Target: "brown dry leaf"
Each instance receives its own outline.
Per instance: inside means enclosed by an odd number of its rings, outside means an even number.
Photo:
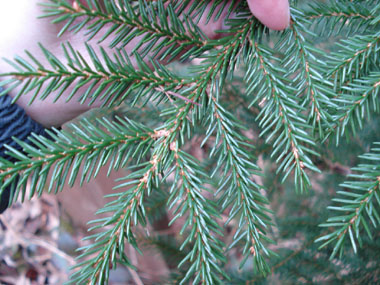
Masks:
[[[59,255],[72,261],[72,258],[66,255],[57,248],[56,243],[58,236],[59,225],[58,204],[55,199],[48,196],[43,196],[39,199],[33,199],[22,204],[17,203],[0,216],[0,221],[1,225],[0,230],[0,267],[0,282],[7,284],[43,284],[47,282],[51,285],[50,280],[54,280],[61,283],[67,280],[67,271],[63,274],[60,272],[58,277],[53,276],[60,270],[52,270],[54,256]]]

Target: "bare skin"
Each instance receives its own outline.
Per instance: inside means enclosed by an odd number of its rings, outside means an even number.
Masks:
[[[37,45],[40,42],[57,57],[64,62],[64,57],[60,45],[69,40],[73,47],[84,55],[88,54],[86,53],[83,43],[83,34],[72,35],[68,33],[60,38],[56,36],[61,26],[49,24],[50,19],[37,19],[37,16],[42,15],[41,7],[36,4],[41,2],[41,0],[14,0],[8,1],[1,5],[0,14],[0,58],[11,58],[17,55],[24,55],[24,49],[26,48],[39,59],[43,58],[41,51]],[[24,108],[29,116],[46,127],[59,126],[72,119],[91,108],[100,106],[101,102],[97,102],[89,107],[87,104],[81,104],[74,98],[67,103],[64,96],[54,103],[54,95],[44,100],[37,100],[29,105],[30,95],[21,96],[17,103]],[[288,0],[246,0],[254,16],[271,29],[278,30],[282,30],[288,27],[290,19],[289,5]],[[208,37],[213,38],[219,36],[214,32],[223,28],[223,16],[218,21],[206,24],[201,20],[199,25]],[[0,59],[0,72],[9,72],[15,70]],[[125,46],[127,50],[132,50],[138,40]],[[94,47],[100,35],[90,42]],[[17,90],[11,92],[10,96],[16,96]]]

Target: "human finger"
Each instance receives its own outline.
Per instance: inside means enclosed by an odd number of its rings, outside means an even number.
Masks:
[[[281,30],[285,29],[289,26],[290,20],[290,11],[289,4],[288,0],[247,0],[250,9],[254,16],[270,29],[277,30]]]

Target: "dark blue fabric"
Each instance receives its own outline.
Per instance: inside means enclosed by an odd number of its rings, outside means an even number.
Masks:
[[[16,104],[11,103],[12,98],[6,95],[0,97],[0,156],[6,158],[7,160],[11,160],[11,157],[6,154],[6,149],[3,144],[9,145],[19,150],[21,150],[20,146],[11,138],[16,137],[23,141],[27,141],[28,136],[32,133],[40,134],[44,135],[45,131],[44,127],[30,118],[21,107]]]
[[[15,161],[12,157],[6,154],[7,149],[3,146],[6,144],[20,151],[23,149],[11,138],[16,137],[21,140],[27,142],[31,133],[34,133],[47,136],[44,127],[30,118],[21,107],[16,104],[11,104],[12,98],[6,95],[0,97],[0,156],[10,161]],[[3,192],[0,197],[0,214],[7,208],[9,203],[10,190],[8,186]]]

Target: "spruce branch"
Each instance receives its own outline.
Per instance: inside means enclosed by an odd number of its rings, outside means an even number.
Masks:
[[[191,265],[182,281],[183,282],[194,276],[195,280],[199,280],[206,284],[212,284],[219,281],[218,274],[224,274],[219,268],[217,263],[224,260],[220,242],[216,242],[214,238],[210,235],[210,231],[219,232],[218,226],[207,216],[204,217],[200,215],[207,213],[203,210],[195,208],[191,213],[195,212],[200,216],[193,217],[189,216],[189,222],[195,219],[198,222],[194,224],[198,227],[197,232],[205,231],[206,236],[202,235],[197,237],[197,245],[185,258],[181,264],[186,261],[190,261]],[[198,73],[198,80],[196,83],[197,88],[194,87],[195,82],[188,82],[184,81],[182,85],[189,85],[189,91],[194,94],[188,96],[196,100],[205,95],[209,84],[215,82],[218,74],[226,75],[228,69],[234,70],[231,67],[236,60],[240,50],[245,40],[245,34],[234,37],[233,41],[226,41],[226,46],[207,57],[205,61],[210,63],[204,64]],[[177,150],[177,142],[173,139],[176,137],[175,133],[179,131],[183,133],[189,126],[185,128],[181,125],[186,122],[189,113],[195,106],[184,102],[182,106],[178,106],[171,111],[175,116],[171,117],[162,128],[169,131],[166,142],[162,144],[163,148],[167,147],[169,142],[172,151]],[[179,155],[178,150],[175,155],[177,168],[176,173],[180,173],[183,185],[195,185],[188,182],[202,174],[200,173],[196,176],[187,172],[191,161],[187,161],[186,168],[178,169],[184,162],[185,157]],[[211,209],[211,200],[206,203],[199,201],[198,203],[213,213],[217,213],[215,209]],[[178,188],[175,192],[172,187],[172,194],[169,198],[177,201],[181,196],[182,191],[178,193]],[[186,209],[197,206],[192,203],[189,205],[180,204],[176,209],[177,211],[182,206]],[[195,191],[193,194],[199,196],[199,186],[191,189],[189,187],[186,191]],[[190,235],[186,240],[182,247],[186,245],[192,238]],[[248,34],[250,26],[248,23],[244,28]],[[188,200],[189,203],[196,200],[196,196],[191,196],[193,200]],[[204,227],[206,224],[210,224],[211,230]],[[164,150],[157,152],[163,154]],[[210,221],[205,224],[204,220]],[[178,196],[173,196],[176,192]],[[184,215],[182,210],[180,215]],[[194,256],[199,256],[195,260]],[[169,114],[168,110],[164,113]],[[176,215],[175,219],[180,216]],[[177,184],[173,182],[173,186]],[[210,240],[207,244],[206,240]],[[210,252],[211,248],[213,252]]]
[[[377,4],[371,11],[372,15],[378,15],[372,20],[371,24],[378,24],[380,21],[379,10],[380,12],[380,4]]]
[[[161,169],[168,172],[165,176],[166,178],[171,172],[175,171],[174,181],[170,190],[170,195],[168,200],[169,208],[176,206],[174,213],[176,214],[170,223],[172,223],[178,218],[188,213],[187,221],[183,226],[181,233],[185,231],[188,226],[191,226],[191,230],[181,247],[181,251],[190,242],[194,240],[194,246],[181,262],[178,267],[185,263],[190,263],[189,267],[180,284],[182,284],[194,277],[194,283],[200,282],[203,284],[213,284],[221,282],[220,275],[227,277],[224,272],[220,268],[220,264],[225,261],[223,254],[223,243],[214,236],[215,233],[221,235],[220,227],[215,221],[215,217],[219,216],[217,209],[212,205],[212,201],[204,198],[201,193],[201,189],[206,190],[202,184],[202,178],[206,175],[193,158],[179,149],[179,145],[183,138],[181,134],[190,128],[187,116],[194,106],[187,103],[182,103],[186,106],[182,106],[162,127],[166,134],[166,138],[162,142],[156,153],[161,156],[157,158],[164,165]],[[180,140],[176,140],[178,136]],[[170,166],[174,163],[174,167]]]
[[[195,57],[213,48],[218,44],[214,41],[210,41],[198,27],[194,23],[188,13],[183,13],[184,8],[187,6],[188,2],[184,1],[183,6],[175,9],[175,2],[163,1],[138,1],[134,2],[113,0],[109,1],[104,1],[104,7],[95,4],[89,1],[87,6],[80,4],[74,6],[70,4],[65,0],[51,0],[51,3],[45,4],[46,8],[44,17],[54,17],[53,23],[67,22],[58,34],[61,35],[69,30],[76,33],[86,28],[87,41],[99,34],[103,34],[99,42],[100,44],[110,37],[113,39],[108,44],[110,48],[120,47],[124,47],[132,41],[139,39],[132,52],[138,52],[143,57],[150,53],[150,57],[154,58],[158,57],[162,60],[166,59],[171,60],[179,56],[184,60],[190,57]],[[202,5],[208,4],[208,1],[203,1]],[[195,7],[189,7],[191,12]],[[213,13],[210,11],[209,19]],[[226,5],[222,5],[220,11]]]
[[[245,76],[248,83],[247,94],[249,96],[255,97],[250,105],[251,106],[259,101],[262,109],[258,117],[260,127],[263,129],[260,137],[268,133],[266,141],[268,142],[277,137],[273,143],[274,149],[271,156],[278,156],[276,160],[278,162],[282,161],[277,171],[285,171],[284,180],[288,177],[290,173],[294,170],[295,186],[297,191],[303,192],[311,186],[306,170],[308,169],[319,172],[309,157],[309,154],[318,155],[311,147],[315,146],[314,139],[306,132],[310,127],[303,115],[304,108],[299,102],[299,98],[295,96],[297,94],[297,90],[289,84],[289,79],[283,77],[284,71],[279,65],[271,62],[281,62],[271,50],[257,43],[251,38],[251,44],[252,50],[247,60],[248,69]]]
[[[362,77],[363,75],[367,75],[372,65],[378,63],[378,54],[380,50],[380,33],[376,33],[374,34],[353,36],[348,39],[340,41],[337,45],[340,49],[339,51],[331,53],[330,58],[332,59],[328,63],[330,67],[328,72],[328,76],[333,76],[337,83],[335,88],[352,81],[353,79]]]
[[[369,29],[377,30],[374,26],[376,15],[374,5],[375,1],[335,1],[332,0],[324,2],[314,2],[309,4],[310,10],[305,10],[305,19],[309,20],[324,28],[318,29],[322,34],[326,34],[327,37],[340,34],[344,32],[347,34],[352,34]]]
[[[183,79],[176,76],[159,63],[150,61],[151,66],[144,62],[139,55],[135,53],[135,58],[139,69],[135,68],[125,51],[118,50],[114,55],[114,61],[101,47],[100,52],[102,56],[101,59],[90,45],[85,44],[92,62],[87,62],[81,54],[73,49],[69,43],[62,46],[68,64],[64,64],[49,51],[42,46],[40,46],[51,68],[44,67],[40,62],[27,52],[31,62],[27,61],[20,57],[16,57],[14,62],[8,61],[17,71],[1,74],[0,77],[12,77],[0,84],[8,86],[0,95],[6,94],[19,86],[23,87],[14,99],[15,102],[22,94],[34,92],[30,104],[37,98],[44,99],[55,91],[57,92],[55,100],[59,99],[65,92],[69,93],[66,100],[71,100],[76,94],[81,93],[79,100],[82,104],[89,100],[90,106],[96,100],[103,100],[103,106],[112,106],[121,104],[131,93],[135,92],[136,97],[132,100],[136,101],[149,93],[152,96],[162,95],[162,90],[171,89],[177,91]]]
[[[0,77],[12,77],[0,83],[0,87],[9,85],[0,95],[5,94],[20,86],[22,87],[14,100],[15,101],[24,93],[34,92],[30,104],[38,97],[44,99],[56,90],[56,101],[66,92],[69,93],[67,101],[71,100],[76,94],[81,93],[80,102],[84,103],[88,100],[90,105],[96,100],[103,100],[103,106],[120,105],[133,91],[136,97],[132,99],[133,104],[149,93],[148,99],[156,99],[164,94],[170,98],[174,96],[194,104],[193,95],[198,94],[195,99],[199,97],[206,89],[219,72],[226,77],[226,66],[234,70],[238,57],[244,35],[248,33],[247,29],[252,23],[252,19],[245,21],[242,29],[244,33],[231,41],[231,37],[227,37],[218,44],[224,43],[223,47],[207,57],[211,59],[209,63],[204,65],[195,77],[181,78],[173,73],[156,61],[150,61],[150,67],[138,53],[134,54],[138,68],[137,70],[124,50],[118,50],[113,54],[114,60],[109,56],[104,49],[100,48],[101,57],[99,57],[92,47],[86,44],[87,50],[92,62],[87,62],[81,54],[75,51],[69,43],[62,46],[67,64],[63,63],[44,47],[40,46],[52,69],[45,67],[27,51],[30,62],[20,57],[16,57],[14,62],[8,61],[17,71],[1,74]],[[190,98],[187,98],[185,92],[190,94]],[[225,70],[221,73],[221,67]],[[72,90],[68,89],[75,85]]]
[[[0,157],[0,178],[1,192],[8,184],[12,186],[13,199],[15,202],[21,190],[22,199],[24,199],[26,186],[29,179],[32,180],[30,198],[35,195],[40,196],[46,187],[48,192],[54,191],[56,193],[61,190],[67,182],[71,187],[79,177],[81,185],[97,175],[101,167],[110,162],[108,172],[124,167],[131,158],[138,160],[149,150],[154,141],[155,135],[149,128],[125,118],[120,118],[112,122],[105,119],[98,119],[96,125],[85,119],[77,125],[72,124],[69,131],[63,130],[47,131],[54,142],[42,136],[33,135],[29,139],[31,144],[16,140],[23,149],[23,153],[9,147],[9,155],[17,160],[13,163]]]
[[[217,165],[213,172],[213,176],[217,173],[218,169],[223,169],[222,179],[219,184],[220,188],[218,192],[224,191],[219,200],[224,210],[230,205],[233,205],[228,223],[234,218],[244,212],[241,218],[234,241],[229,248],[233,248],[243,237],[245,241],[245,248],[243,253],[245,258],[242,264],[247,260],[249,256],[254,256],[257,267],[259,272],[266,272],[266,263],[261,252],[263,251],[266,256],[271,255],[263,243],[266,228],[270,225],[270,218],[264,213],[268,211],[265,207],[267,200],[263,197],[259,191],[262,188],[251,179],[252,174],[258,174],[259,168],[252,162],[256,158],[244,152],[241,148],[249,145],[246,138],[233,129],[240,125],[233,115],[223,108],[219,103],[220,94],[226,77],[229,72],[233,72],[238,57],[245,53],[249,43],[247,40],[249,36],[253,31],[253,21],[247,21],[236,34],[230,44],[221,50],[209,55],[206,63],[216,58],[212,64],[206,64],[201,66],[208,72],[202,78],[209,78],[208,73],[215,71],[220,72],[219,76],[212,75],[211,88],[207,94],[209,98],[209,109],[211,114],[205,123],[209,126],[202,144],[204,144],[216,131],[216,140],[210,154],[218,157]]]
[[[166,121],[164,125],[154,131],[155,146],[152,152],[150,161],[135,166],[138,168],[142,168],[142,170],[134,171],[124,179],[131,180],[121,184],[117,188],[129,187],[133,187],[125,192],[119,192],[117,200],[112,202],[99,211],[102,213],[110,212],[110,218],[97,220],[92,222],[99,224],[92,229],[101,229],[108,225],[114,226],[108,231],[87,237],[95,242],[81,249],[85,252],[78,258],[86,258],[93,254],[97,254],[95,258],[88,259],[77,265],[78,271],[72,277],[73,282],[78,283],[87,281],[92,283],[108,281],[109,275],[109,257],[112,252],[112,267],[116,267],[116,261],[131,267],[127,256],[123,253],[125,240],[130,243],[138,250],[138,247],[133,234],[131,227],[139,224],[145,225],[145,209],[143,197],[148,196],[153,191],[153,187],[158,187],[160,182],[159,173],[166,173],[170,168],[171,162],[173,158],[169,151],[180,132],[188,127],[187,115],[192,109],[193,105],[187,102],[178,107],[173,107],[170,113],[175,114]],[[193,271],[186,277],[190,278]],[[118,235],[115,239],[115,231]],[[166,114],[170,114],[167,109]],[[118,251],[118,257],[115,256]]]
[[[138,251],[138,246],[132,228],[140,224],[145,225],[146,221],[146,213],[144,201],[144,197],[150,195],[154,188],[159,186],[159,173],[166,171],[171,162],[167,163],[168,159],[168,151],[170,143],[176,136],[181,125],[167,129],[162,127],[154,131],[155,145],[150,157],[149,161],[138,164],[133,167],[140,170],[134,171],[123,179],[128,181],[120,184],[116,188],[129,188],[120,193],[110,195],[117,199],[104,206],[98,213],[109,213],[109,217],[92,221],[96,225],[90,230],[103,229],[107,226],[112,226],[110,229],[93,235],[86,238],[94,241],[94,243],[80,249],[84,252],[77,259],[87,258],[85,260],[77,265],[78,271],[73,274],[71,278],[72,282],[77,283],[88,282],[92,284],[106,282],[108,281],[110,268],[110,262],[115,269],[117,262],[133,268],[124,252],[124,245],[126,241],[132,245]],[[96,254],[96,258],[89,258],[92,254]]]
[[[270,224],[270,218],[264,213],[268,212],[264,205],[268,202],[259,191],[261,187],[251,180],[251,175],[256,174],[259,168],[251,162],[255,158],[244,153],[240,148],[248,145],[245,138],[232,129],[239,124],[235,118],[218,103],[221,91],[228,73],[234,71],[238,58],[244,54],[249,44],[248,40],[249,36],[253,32],[254,22],[250,19],[238,28],[241,29],[231,38],[227,40],[229,44],[208,54],[199,69],[203,80],[211,80],[210,90],[207,94],[209,109],[212,114],[206,122],[209,126],[203,144],[216,131],[216,138],[211,154],[219,156],[217,166],[213,173],[215,174],[218,169],[223,167],[223,178],[220,183],[220,189],[225,191],[220,199],[223,210],[232,204],[233,208],[231,212],[229,222],[238,215],[243,213],[235,238],[235,242],[229,247],[231,248],[244,238],[245,244],[243,265],[250,255],[254,257],[258,272],[266,272],[267,266],[263,255],[268,256],[273,254],[263,245],[262,240],[272,241],[265,237],[265,230]]]
[[[337,144],[339,144],[339,138],[345,134],[348,127],[350,127],[355,134],[357,127],[362,128],[364,119],[370,117],[371,108],[375,111],[379,111],[379,105],[377,97],[380,86],[380,72],[371,72],[368,76],[358,79],[356,79],[347,86],[341,87],[344,93],[337,97],[334,101],[341,105],[340,112],[333,116],[335,123],[326,135],[326,138],[335,131]]]
[[[230,223],[234,218],[240,217],[234,240],[231,244],[228,249],[238,245],[240,241],[244,241],[244,248],[243,250],[244,258],[240,266],[242,267],[249,257],[254,257],[255,270],[261,273],[267,273],[269,268],[264,257],[270,257],[274,254],[267,247],[263,242],[274,242],[266,236],[267,229],[272,225],[269,215],[270,211],[266,206],[269,202],[261,193],[262,186],[258,185],[252,178],[253,175],[260,175],[258,166],[252,162],[256,159],[251,153],[244,150],[245,147],[253,147],[249,144],[248,139],[234,129],[241,124],[233,117],[233,115],[220,106],[216,98],[212,98],[214,114],[210,122],[206,139],[216,130],[216,140],[211,153],[218,158],[216,167],[213,172],[214,176],[219,169],[223,169],[217,193],[221,193],[219,203],[223,210],[231,206],[229,213],[229,217],[226,225]]]
[[[326,223],[319,225],[322,227],[331,227],[335,229],[332,233],[327,234],[317,239],[316,242],[324,242],[320,247],[323,247],[335,241],[334,249],[331,255],[331,260],[339,251],[341,256],[345,246],[345,241],[348,237],[355,253],[357,252],[357,244],[362,245],[362,234],[363,230],[371,239],[372,237],[370,226],[377,227],[380,223],[380,174],[378,162],[380,159],[380,149],[376,147],[369,153],[359,156],[362,159],[368,163],[361,164],[351,169],[356,173],[349,175],[351,179],[340,185],[346,189],[338,192],[340,197],[333,199],[336,205],[328,207],[329,209],[342,214],[329,218]],[[380,143],[375,143],[377,147]]]
[[[179,268],[188,260],[191,264],[180,284],[185,284],[193,276],[193,283],[212,284],[222,283],[219,274],[228,279],[228,277],[221,268],[221,264],[226,261],[223,252],[224,245],[214,234],[222,236],[221,229],[216,220],[219,216],[218,210],[212,201],[202,196],[202,191],[209,191],[202,184],[202,179],[205,174],[195,159],[179,149],[176,140],[171,144],[171,149],[174,154],[175,174],[173,185],[170,190],[170,196],[168,200],[169,208],[175,207],[174,216],[170,223],[172,223],[188,211],[188,216],[182,228],[181,232],[185,231],[187,227],[190,227],[189,235],[180,247],[184,248],[189,242],[193,242],[193,247],[179,264]]]
[[[86,239],[90,239],[95,242],[77,250],[85,251],[77,258],[80,259],[96,254],[96,257],[88,258],[74,267],[80,269],[71,276],[71,283],[78,284],[88,283],[91,284],[101,284],[108,283],[110,268],[116,268],[118,262],[134,269],[124,251],[126,241],[130,244],[137,250],[139,250],[137,244],[133,228],[140,224],[145,227],[146,223],[145,208],[143,202],[145,195],[149,195],[154,186],[158,160],[154,159],[148,162],[136,165],[141,170],[135,171],[124,178],[129,181],[116,186],[119,188],[129,187],[122,192],[110,195],[117,198],[115,200],[105,205],[98,213],[110,213],[109,217],[98,219],[91,222],[96,225],[91,228],[90,231],[101,229],[105,231],[88,236]]]
[[[283,37],[282,44],[278,46],[281,50],[285,45],[286,49],[284,52],[285,56],[282,65],[289,70],[285,78],[294,77],[294,82],[297,82],[296,88],[299,95],[302,99],[301,105],[306,107],[309,110],[307,120],[312,123],[314,129],[318,130],[320,137],[324,137],[324,127],[329,126],[332,119],[329,111],[338,107],[333,103],[331,99],[334,95],[332,90],[333,84],[322,76],[327,65],[319,58],[323,52],[312,46],[302,34],[308,33],[307,28],[302,22],[305,16],[303,12],[293,9],[293,20],[291,26],[286,32],[289,35]]]
[[[175,180],[173,184],[169,201],[173,199],[172,206],[176,202],[181,201],[185,203],[178,206],[176,212],[180,207],[184,207],[181,212],[176,218],[183,215],[185,211],[190,211],[188,223],[184,224],[184,229],[195,220],[192,233],[196,232],[200,235],[196,238],[196,244],[192,252],[188,254],[182,262],[192,262],[183,282],[194,276],[195,280],[198,280],[205,284],[213,284],[219,280],[218,274],[223,274],[218,265],[219,260],[223,260],[222,245],[212,236],[211,232],[220,233],[219,227],[215,221],[211,218],[210,213],[218,213],[211,205],[211,201],[204,200],[200,193],[199,176],[202,172],[198,169],[195,173],[189,172],[197,165],[177,150],[177,141],[173,140],[181,127],[176,125],[169,130],[162,128],[155,131],[157,137],[156,146],[149,162],[136,167],[146,166],[141,170],[132,173],[124,178],[129,181],[121,184],[116,188],[133,187],[124,192],[111,196],[120,196],[117,200],[106,205],[99,213],[112,212],[112,216],[106,220],[102,219],[94,221],[97,225],[92,229],[101,229],[108,225],[113,225],[113,228],[103,233],[89,236],[97,242],[83,248],[84,252],[79,258],[83,258],[96,252],[98,256],[79,264],[80,270],[73,275],[72,282],[83,282],[87,280],[92,283],[107,282],[110,268],[106,265],[111,262],[116,267],[116,261],[132,266],[123,252],[124,237],[130,243],[137,248],[132,229],[139,221],[143,226],[145,222],[145,210],[143,200],[144,195],[150,195],[154,184],[156,188],[159,182],[158,173],[165,173],[169,170],[174,159],[176,174],[175,179],[179,178],[184,182],[180,188]],[[182,248],[195,236],[191,234],[185,241]],[[117,251],[119,258],[115,257]]]

